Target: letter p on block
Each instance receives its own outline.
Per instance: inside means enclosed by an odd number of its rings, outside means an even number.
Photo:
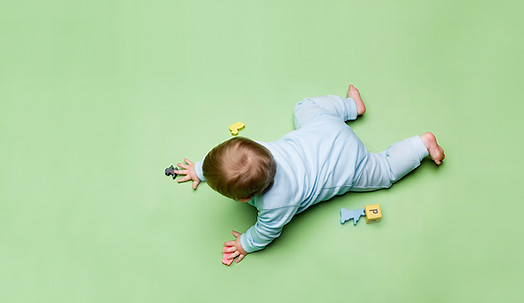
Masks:
[[[382,218],[382,214],[381,209],[379,204],[375,204],[373,205],[369,205],[365,206],[366,222],[367,223],[371,223],[380,221]]]

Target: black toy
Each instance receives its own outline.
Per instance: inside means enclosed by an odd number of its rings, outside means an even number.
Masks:
[[[168,176],[172,175],[172,178],[175,179],[177,175],[177,173],[176,171],[180,170],[178,168],[178,167],[174,167],[173,165],[170,166],[165,169],[165,175]]]

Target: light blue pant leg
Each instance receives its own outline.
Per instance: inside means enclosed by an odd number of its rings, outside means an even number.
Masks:
[[[357,168],[357,174],[352,187],[351,191],[370,191],[389,187],[413,170],[419,166],[422,159],[429,154],[422,140],[418,135],[393,144],[386,151],[379,153],[369,153],[367,156]]]

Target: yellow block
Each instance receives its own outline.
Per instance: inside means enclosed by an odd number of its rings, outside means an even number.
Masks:
[[[367,223],[371,223],[380,221],[382,218],[382,214],[381,209],[379,204],[375,204],[373,205],[369,205],[365,206],[366,222]]]
[[[232,135],[238,135],[238,131],[244,128],[246,126],[241,122],[240,121],[233,124],[229,127],[229,129]]]

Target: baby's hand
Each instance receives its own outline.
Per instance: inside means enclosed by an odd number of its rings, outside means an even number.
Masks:
[[[181,175],[185,175],[185,177],[183,177],[177,180],[179,183],[188,181],[193,180],[192,188],[196,190],[198,185],[201,181],[200,180],[197,176],[195,171],[195,167],[194,163],[187,159],[183,159],[186,164],[177,163],[178,168],[179,167],[184,169],[182,170],[177,170],[176,173]]]
[[[238,255],[238,260],[237,258],[236,263],[238,263],[242,261],[242,260],[247,254],[242,247],[240,242],[240,238],[241,234],[236,231],[233,230],[232,233],[235,236],[236,240],[230,241],[225,242],[223,252],[228,253],[230,254],[225,258],[229,259],[233,259],[237,257]]]

